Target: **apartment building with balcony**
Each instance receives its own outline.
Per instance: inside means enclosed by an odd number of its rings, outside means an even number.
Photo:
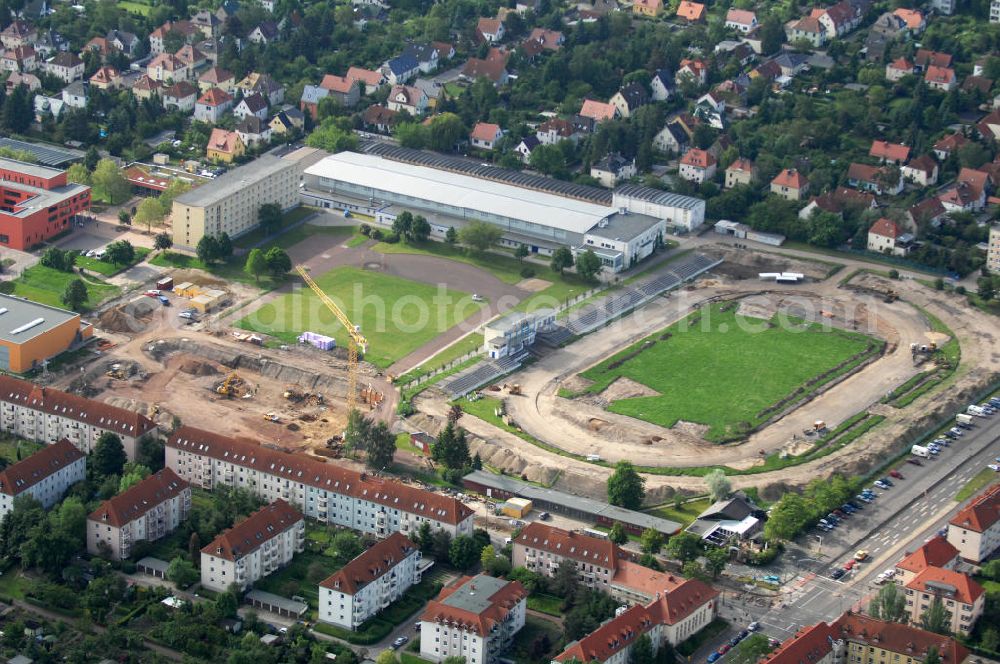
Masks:
[[[142,436],[156,433],[157,427],[153,421],[136,412],[51,388],[38,386],[31,382],[0,374],[0,430],[38,442],[51,443],[65,438],[86,454],[93,450],[100,435],[106,431],[117,434],[121,438],[128,460],[135,460],[137,442]]]
[[[973,563],[980,563],[987,560],[992,553],[1000,549],[1000,481],[989,487],[956,514],[949,523],[947,538],[950,543],[958,549],[963,560]]]
[[[416,545],[405,536],[397,532],[368,549],[319,584],[319,620],[351,630],[357,629],[360,625],[386,608],[393,602],[401,598],[411,586],[421,581],[422,555]]]
[[[434,530],[444,530],[454,537],[473,534],[473,511],[457,499],[318,460],[308,456],[283,452],[264,447],[253,441],[237,439],[189,427],[181,427],[167,440],[165,452],[166,465],[192,485],[209,490],[219,486],[231,486],[246,489],[268,501],[282,499],[297,507],[306,516],[328,524],[346,527],[383,538],[395,532],[414,536],[424,522]]]
[[[59,501],[70,486],[85,479],[86,475],[86,456],[71,443],[63,439],[0,471],[0,518],[13,509],[14,498],[23,495],[31,495],[47,509]]]
[[[181,479],[170,468],[164,468],[102,504],[89,515],[87,526],[87,551],[93,555],[102,555],[116,561],[129,558],[136,543],[142,541],[155,541],[174,531],[191,513],[191,492],[189,483]]]
[[[611,541],[572,531],[568,531],[538,522],[532,522],[523,528],[513,542],[512,563],[514,567],[524,567],[532,571],[552,578],[563,560],[570,560],[576,564],[580,583],[588,587],[609,592],[618,567],[618,562],[627,558],[628,554]]]
[[[440,594],[428,604],[421,618],[421,657],[436,662],[452,657],[463,657],[468,664],[491,664],[498,661],[500,654],[509,647],[514,637],[525,624],[527,591],[520,583],[480,574],[474,577],[463,577],[441,590]]]
[[[225,591],[234,583],[242,592],[254,583],[290,563],[295,554],[303,550],[305,538],[305,522],[302,514],[285,501],[278,499],[255,512],[218,536],[201,550],[201,585],[217,592]]]
[[[911,553],[906,553],[902,559],[896,563],[893,580],[897,583],[904,586],[925,570],[932,567],[950,570],[954,570],[959,560],[959,551],[943,537],[935,536]]]
[[[906,608],[912,624],[919,625],[923,616],[935,599],[939,599],[950,616],[950,632],[964,636],[970,634],[975,622],[983,613],[985,602],[985,593],[982,586],[965,573],[934,567],[928,567],[905,584]]]

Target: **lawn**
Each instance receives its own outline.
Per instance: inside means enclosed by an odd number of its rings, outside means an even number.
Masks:
[[[775,413],[775,406],[783,400],[799,398],[858,364],[866,353],[877,352],[879,345],[875,340],[860,334],[797,321],[763,320],[738,316],[732,303],[702,309],[666,329],[640,341],[581,374],[593,383],[585,391],[598,394],[623,375],[660,394],[612,401],[609,410],[671,428],[679,419],[708,425],[708,440],[723,441],[740,437]]]
[[[116,4],[121,8],[128,12],[144,16],[148,16],[152,10],[151,6],[137,2],[133,2],[126,0],[121,0]]]
[[[283,215],[281,223],[276,232],[279,233],[291,226],[316,213],[316,209],[300,206],[289,211]],[[233,241],[234,246],[240,248],[249,248],[264,240],[266,236],[263,230],[258,226],[251,231],[240,236]]]
[[[560,626],[554,622],[532,615],[527,615],[525,619],[525,625],[515,636],[509,653],[512,659],[518,664],[524,664],[542,661],[549,661],[560,652],[565,640]],[[548,636],[549,648],[547,652],[540,653],[535,650],[537,640],[544,636]]]
[[[116,295],[121,291],[118,287],[78,273],[63,272],[38,264],[24,271],[20,277],[12,282],[14,286],[13,294],[44,304],[65,309],[60,299],[70,281],[78,278],[83,280],[87,288],[88,298],[84,305],[84,309],[92,309],[105,299]]]
[[[542,594],[538,594],[527,597],[527,608],[533,610],[553,616],[560,617],[563,612],[563,599],[558,597]]]
[[[350,267],[339,267],[316,278],[317,284],[338,304],[353,323],[360,326],[369,343],[366,360],[384,369],[476,311],[483,304],[472,302],[470,294],[414,282],[376,272]],[[347,332],[310,289],[304,288],[265,305],[237,323],[240,328],[274,336],[288,343],[295,343],[299,334],[309,330],[333,336],[341,346],[347,344]]]
[[[998,478],[998,474],[994,471],[988,468],[984,468],[964,485],[955,496],[954,500],[960,502],[967,500]]]
[[[0,596],[4,599],[24,599],[26,591],[30,590],[36,582],[24,576],[22,571],[16,568],[12,568],[0,576]]]
[[[124,265],[116,265],[104,260],[78,255],[75,260],[75,266],[99,273],[106,277],[112,276],[140,262],[148,256],[151,252],[150,248],[139,247],[135,249],[135,256],[133,261]]]
[[[243,271],[243,260],[235,257],[224,263],[218,263],[206,264],[194,256],[171,251],[159,252],[155,257],[148,261],[150,264],[162,267],[170,267],[182,269],[198,269],[203,270],[222,279],[257,286],[265,290],[270,290],[281,284],[283,280],[276,280],[269,276],[262,276],[259,282]]]
[[[337,571],[340,567],[334,559],[322,553],[307,550],[297,554],[289,565],[256,582],[255,588],[286,597],[296,595],[304,597],[312,610],[318,610],[319,595],[318,590],[318,582],[310,582],[308,577],[319,578],[322,571],[322,580]]]
[[[20,460],[26,458],[44,447],[43,444],[25,440],[14,437],[5,436],[0,439],[0,458],[5,459],[8,465],[15,463]]]
[[[680,523],[683,529],[692,523],[698,515],[710,506],[711,502],[708,498],[682,503],[679,509],[675,508],[672,504],[646,510],[646,513],[662,518]]]

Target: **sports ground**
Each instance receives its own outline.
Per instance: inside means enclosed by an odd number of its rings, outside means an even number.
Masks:
[[[621,376],[641,384],[659,394],[613,400],[607,409],[669,428],[681,420],[709,426],[704,438],[722,442],[743,435],[773,415],[776,403],[810,392],[851,370],[882,347],[879,341],[861,334],[791,319],[766,321],[737,314],[733,305],[718,304],[700,310],[663,330],[636,343],[580,374],[592,383],[583,392],[598,395]]]

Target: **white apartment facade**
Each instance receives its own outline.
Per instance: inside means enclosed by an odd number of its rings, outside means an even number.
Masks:
[[[233,486],[247,489],[267,501],[286,500],[307,516],[325,523],[349,528],[384,538],[394,532],[415,535],[425,521],[434,530],[444,530],[454,537],[473,534],[473,511],[458,500],[386,479],[378,478],[302,455],[287,454],[252,443],[188,427],[182,427],[168,439],[165,450],[166,466],[195,486],[210,490],[217,486]]]
[[[422,578],[422,555],[416,545],[405,536],[397,532],[382,540],[355,558],[342,568],[319,584],[319,620],[353,631],[366,621],[377,614],[402,597],[411,586],[420,582]]]
[[[1000,273],[1000,226],[995,225],[990,228],[988,241],[988,245],[986,266],[991,272]]]
[[[923,616],[935,599],[939,599],[950,616],[950,632],[957,634],[966,635],[970,634],[975,622],[983,613],[985,602],[985,592],[983,587],[965,573],[933,567],[928,567],[905,585],[906,607],[912,625],[919,626]]]
[[[29,495],[36,498],[46,510],[59,501],[70,486],[85,479],[86,475],[86,456],[71,443],[63,439],[8,467],[0,472],[0,519],[13,509],[15,498],[22,495]]]
[[[610,592],[611,583],[616,571],[619,559],[625,558],[627,554],[611,541],[557,528],[538,522],[533,522],[521,530],[513,542],[512,562],[513,568],[522,567],[551,578],[564,560],[569,559],[577,565],[579,582],[589,588]]]
[[[279,499],[264,507],[224,532],[201,550],[201,585],[215,591],[224,592],[234,583],[242,592],[254,583],[290,563],[295,554],[303,550],[305,538],[305,522],[303,516],[288,503]]]
[[[123,560],[129,558],[136,543],[142,541],[155,541],[174,531],[191,513],[191,492],[189,483],[181,479],[170,468],[164,468],[118,495],[106,501],[90,514],[87,525],[87,551],[93,555],[104,555],[114,560]]]
[[[525,624],[527,592],[520,583],[481,574],[475,577],[463,577],[450,586],[443,589],[437,598],[429,603],[421,617],[421,657],[438,663],[449,657],[463,657],[467,664],[492,664],[498,661],[501,653],[509,647],[515,635]]]
[[[964,508],[949,522],[947,539],[959,552],[959,556],[967,562],[980,563],[988,559],[990,555],[1000,547],[1000,481],[989,487]]]
[[[51,443],[65,438],[84,453],[91,453],[101,434],[108,430],[121,438],[128,460],[135,460],[137,442],[142,436],[156,433],[157,425],[139,413],[50,388],[37,386],[32,383],[6,375],[0,375],[0,431],[38,442]]]
[[[1000,0],[991,0],[990,4],[990,8],[989,21],[992,23],[1000,23]]]

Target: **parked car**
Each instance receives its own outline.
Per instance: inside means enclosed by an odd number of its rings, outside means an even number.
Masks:
[[[869,552],[863,549],[859,549],[855,554],[854,559],[859,562],[866,560],[869,556]]]
[[[843,567],[844,571],[848,571],[852,570],[857,563],[857,561],[853,559],[851,559],[846,562]]]
[[[398,649],[407,643],[410,639],[406,636],[400,636],[392,642],[392,649]]]
[[[894,486],[894,484],[891,479],[887,476],[879,479],[881,480],[881,481],[889,486]]]
[[[882,480],[878,480],[874,482],[874,486],[881,489],[885,490],[889,488],[889,485],[882,481]]]
[[[911,457],[907,459],[907,463],[909,463],[918,466],[922,466],[922,462],[918,459],[914,457]]]
[[[712,664],[722,657],[718,652],[713,652],[708,655],[707,660],[708,664]]]
[[[150,297],[159,297],[160,293],[160,291],[156,289],[149,289],[144,292],[144,295]]]
[[[720,656],[724,655],[731,650],[732,646],[728,644],[724,644],[719,648],[718,652]]]
[[[891,477],[902,480],[903,479],[904,479],[903,475],[897,470],[893,469],[889,473]]]
[[[836,568],[831,573],[831,578],[835,580],[839,580],[841,578],[846,574],[846,570],[841,568]]]
[[[1000,472],[1000,465],[996,464],[988,464],[988,466],[987,467],[995,472]]]
[[[755,621],[752,621],[747,627],[747,629],[751,632],[755,632],[759,630],[760,626],[759,622]]]

